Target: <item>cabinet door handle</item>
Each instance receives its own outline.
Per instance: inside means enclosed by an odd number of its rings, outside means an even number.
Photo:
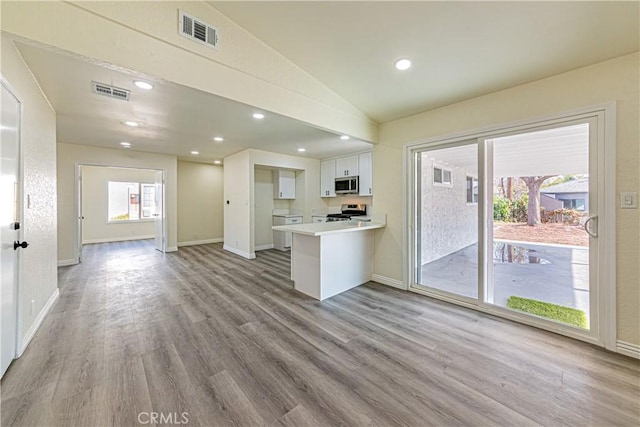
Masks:
[[[282,192],[280,192],[280,197],[282,197]]]
[[[369,188],[369,194],[372,194],[372,190],[373,189]]]

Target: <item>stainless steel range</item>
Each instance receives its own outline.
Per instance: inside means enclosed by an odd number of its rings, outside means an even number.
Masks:
[[[341,204],[341,213],[337,214],[328,214],[326,220],[327,222],[342,221],[348,221],[352,219],[356,220],[360,217],[366,216],[366,204]]]

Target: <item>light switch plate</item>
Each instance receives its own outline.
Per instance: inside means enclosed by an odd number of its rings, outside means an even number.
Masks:
[[[636,209],[637,207],[637,192],[621,192],[620,195],[620,206],[621,208],[632,209]]]

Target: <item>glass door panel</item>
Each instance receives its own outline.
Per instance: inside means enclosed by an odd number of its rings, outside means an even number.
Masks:
[[[415,222],[417,226],[415,235],[416,271],[415,283],[430,290],[474,299],[478,298],[478,204],[479,198],[478,187],[478,149],[475,140],[451,147],[430,149],[415,153]]]
[[[488,268],[485,302],[579,328],[589,329],[590,308],[590,237],[584,226],[598,226],[588,219],[595,214],[594,177],[590,172],[589,150],[590,142],[589,122],[488,140],[486,144],[493,153],[488,179],[492,183],[493,211],[488,217],[492,224],[487,229],[486,254],[493,254],[493,261],[487,260]]]

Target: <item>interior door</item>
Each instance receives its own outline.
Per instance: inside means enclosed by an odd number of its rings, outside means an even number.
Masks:
[[[154,212],[155,226],[154,230],[155,240],[155,247],[157,251],[165,252],[165,226],[164,197],[164,171],[157,171],[154,176],[155,192],[154,202],[155,200]]]
[[[77,189],[77,197],[76,199],[78,204],[77,207],[77,228],[78,232],[77,234],[78,238],[77,245],[78,250],[77,252],[78,258],[78,262],[81,262],[82,255],[83,239],[82,235],[83,229],[83,222],[84,218],[82,210],[82,166],[78,166]]]
[[[1,247],[0,265],[1,275],[1,336],[0,377],[4,374],[11,362],[16,356],[17,330],[17,292],[19,269],[19,250],[14,249],[14,242],[19,241],[20,231],[19,215],[20,216],[19,154],[20,102],[2,82],[1,112],[0,187],[3,201],[0,205]]]

